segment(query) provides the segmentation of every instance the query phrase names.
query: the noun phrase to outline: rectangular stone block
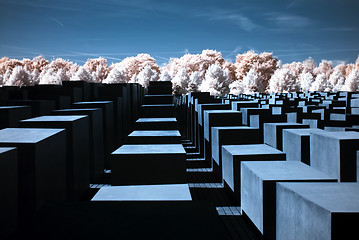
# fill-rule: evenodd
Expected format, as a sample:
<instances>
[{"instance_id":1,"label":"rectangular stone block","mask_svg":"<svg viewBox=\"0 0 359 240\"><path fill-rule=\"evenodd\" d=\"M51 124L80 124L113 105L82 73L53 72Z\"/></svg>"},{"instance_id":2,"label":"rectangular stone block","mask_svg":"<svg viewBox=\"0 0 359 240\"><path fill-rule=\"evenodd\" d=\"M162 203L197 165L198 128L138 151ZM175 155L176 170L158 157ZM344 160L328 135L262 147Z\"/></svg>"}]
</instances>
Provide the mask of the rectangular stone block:
<instances>
[{"instance_id":1,"label":"rectangular stone block","mask_svg":"<svg viewBox=\"0 0 359 240\"><path fill-rule=\"evenodd\" d=\"M6 147L0 147L0 190L1 188L0 197L0 238L6 238L15 231L18 225L18 156L16 148Z\"/></svg>"},{"instance_id":2,"label":"rectangular stone block","mask_svg":"<svg viewBox=\"0 0 359 240\"><path fill-rule=\"evenodd\" d=\"M198 107L198 124L202 126L203 126L204 118L204 111L209 110L230 110L231 108L229 104L215 103L206 103L204 104L199 104Z\"/></svg>"},{"instance_id":3,"label":"rectangular stone block","mask_svg":"<svg viewBox=\"0 0 359 240\"><path fill-rule=\"evenodd\" d=\"M180 144L181 142L181 136L179 131L177 130L145 130L139 131L141 130L136 130L131 133L128 137L128 143L131 144Z\"/></svg>"},{"instance_id":4,"label":"rectangular stone block","mask_svg":"<svg viewBox=\"0 0 359 240\"><path fill-rule=\"evenodd\" d=\"M42 206L47 203L53 202L64 201L66 197L66 133L64 129L47 129L25 128L7 128L0 131L0 147L17 147L18 153L18 187L19 219L20 223L27 220Z\"/></svg>"},{"instance_id":5,"label":"rectangular stone block","mask_svg":"<svg viewBox=\"0 0 359 240\"><path fill-rule=\"evenodd\" d=\"M281 240L322 239L354 239L358 234L357 230L359 215L359 187L359 183L278 183L276 188L277 193L276 200L276 239Z\"/></svg>"},{"instance_id":6,"label":"rectangular stone block","mask_svg":"<svg viewBox=\"0 0 359 240\"><path fill-rule=\"evenodd\" d=\"M262 143L260 136L259 129L251 127L243 126L235 127L237 126L229 126L227 127L212 127L212 137L211 141L212 147L211 146L212 152L211 156L214 161L213 164L213 170L220 180L221 182L223 178L222 171L222 145L226 145L249 144Z\"/></svg>"},{"instance_id":7,"label":"rectangular stone block","mask_svg":"<svg viewBox=\"0 0 359 240\"><path fill-rule=\"evenodd\" d=\"M173 117L175 116L174 111L174 105L172 104L157 104L153 105L141 105L140 114L141 118L158 118L163 117L167 118Z\"/></svg>"},{"instance_id":8,"label":"rectangular stone block","mask_svg":"<svg viewBox=\"0 0 359 240\"><path fill-rule=\"evenodd\" d=\"M89 188L90 181L89 158L89 121L87 115L80 115L74 116L71 115L67 116L44 116L20 121L20 127L31 128L61 128L66 129L66 142L67 147L66 154L66 174L67 196L67 200L79 200L86 192Z\"/></svg>"},{"instance_id":9,"label":"rectangular stone block","mask_svg":"<svg viewBox=\"0 0 359 240\"><path fill-rule=\"evenodd\" d=\"M241 108L242 116L242 121L243 125L249 125L250 123L250 116L253 115L264 115L268 118L270 114L270 110L269 109L257 108Z\"/></svg>"},{"instance_id":10,"label":"rectangular stone block","mask_svg":"<svg viewBox=\"0 0 359 240\"><path fill-rule=\"evenodd\" d=\"M89 109L83 108L85 109L70 109L56 110L51 114L56 115L87 115L89 119L89 141L90 173L90 183L97 183L103 175L104 173L105 156L104 149L103 123L103 114L101 108L87 108Z\"/></svg>"},{"instance_id":11,"label":"rectangular stone block","mask_svg":"<svg viewBox=\"0 0 359 240\"><path fill-rule=\"evenodd\" d=\"M145 145L140 144L136 145L123 145L111 154L111 163L112 167L111 178L111 183L113 186L120 185L141 185L164 184L185 183L185 176L186 170L185 166L186 156L186 152L181 144L147 144Z\"/></svg>"},{"instance_id":12,"label":"rectangular stone block","mask_svg":"<svg viewBox=\"0 0 359 240\"><path fill-rule=\"evenodd\" d=\"M192 200L188 184L165 184L161 185L146 185L124 186L120 186L102 187L94 196L91 201L190 201Z\"/></svg>"},{"instance_id":13,"label":"rectangular stone block","mask_svg":"<svg viewBox=\"0 0 359 240\"><path fill-rule=\"evenodd\" d=\"M264 239L276 239L276 183L279 182L327 182L329 181L334 182L338 180L325 174L301 162L287 161L262 161L260 162L242 162L241 173L241 193L242 191L241 205L242 213L245 213L263 235Z\"/></svg>"},{"instance_id":14,"label":"rectangular stone block","mask_svg":"<svg viewBox=\"0 0 359 240\"><path fill-rule=\"evenodd\" d=\"M20 229L20 233L18 239L50 239L54 240L67 239L73 239L75 235L88 240L109 239L114 239L118 238L125 239L180 239L193 240L204 239L208 240L229 239L228 234L215 208L211 203L204 201L118 201L92 201L90 202L85 201L81 202L60 204L49 206L38 213L35 219L24 228Z\"/></svg>"},{"instance_id":15,"label":"rectangular stone block","mask_svg":"<svg viewBox=\"0 0 359 240\"><path fill-rule=\"evenodd\" d=\"M138 130L174 130L178 129L178 124L176 118L139 118L135 123L135 129Z\"/></svg>"},{"instance_id":16,"label":"rectangular stone block","mask_svg":"<svg viewBox=\"0 0 359 240\"><path fill-rule=\"evenodd\" d=\"M144 103L145 105L162 104L173 104L173 95L169 94L170 95L145 95L144 98Z\"/></svg>"},{"instance_id":17,"label":"rectangular stone block","mask_svg":"<svg viewBox=\"0 0 359 240\"><path fill-rule=\"evenodd\" d=\"M258 102L248 101L232 101L231 104L231 109L237 111L241 111L241 108L257 108L259 107L259 103Z\"/></svg>"},{"instance_id":18,"label":"rectangular stone block","mask_svg":"<svg viewBox=\"0 0 359 240\"><path fill-rule=\"evenodd\" d=\"M296 123L264 123L264 143L269 145L280 150L283 150L282 140L283 138L283 129L292 129L305 128L309 128L309 125L300 124Z\"/></svg>"},{"instance_id":19,"label":"rectangular stone block","mask_svg":"<svg viewBox=\"0 0 359 240\"><path fill-rule=\"evenodd\" d=\"M217 126L238 126L242 125L242 113L237 111L231 110L206 110L204 113L204 138L208 141L212 140L211 139L211 128Z\"/></svg>"},{"instance_id":20,"label":"rectangular stone block","mask_svg":"<svg viewBox=\"0 0 359 240\"><path fill-rule=\"evenodd\" d=\"M310 165L310 133L313 132L319 132L324 130L318 129L310 128L308 129L284 129L283 132L283 150L286 154L287 161L297 161L302 162L308 165Z\"/></svg>"},{"instance_id":21,"label":"rectangular stone block","mask_svg":"<svg viewBox=\"0 0 359 240\"><path fill-rule=\"evenodd\" d=\"M223 178L225 186L229 191L230 195L232 195L237 203L241 203L241 161L262 161L285 160L286 158L285 153L278 150L265 144L250 144L248 145L226 145L222 146L222 164Z\"/></svg>"},{"instance_id":22,"label":"rectangular stone block","mask_svg":"<svg viewBox=\"0 0 359 240\"><path fill-rule=\"evenodd\" d=\"M31 117L31 108L28 106L0 106L0 129L11 127L17 127L19 121Z\"/></svg>"},{"instance_id":23,"label":"rectangular stone block","mask_svg":"<svg viewBox=\"0 0 359 240\"><path fill-rule=\"evenodd\" d=\"M344 131L340 132L335 132L323 131L321 132L312 132L310 135L310 152L311 166L331 176L338 178L342 182L359 181L358 167L358 163L356 158L357 150L359 150L359 132Z\"/></svg>"},{"instance_id":24,"label":"rectangular stone block","mask_svg":"<svg viewBox=\"0 0 359 240\"><path fill-rule=\"evenodd\" d=\"M103 117L103 127L104 135L105 157L105 166L106 168L110 168L109 161L107 158L111 153L114 150L118 147L115 143L114 138L114 134L115 130L114 125L114 111L113 102L111 101L94 101L90 102L77 102L73 104L73 108L100 108L102 109Z\"/></svg>"},{"instance_id":25,"label":"rectangular stone block","mask_svg":"<svg viewBox=\"0 0 359 240\"><path fill-rule=\"evenodd\" d=\"M14 106L30 106L31 110L31 116L33 117L45 115L51 113L54 109L55 111L55 101L49 100L9 100L8 102L7 100L7 105Z\"/></svg>"}]
</instances>

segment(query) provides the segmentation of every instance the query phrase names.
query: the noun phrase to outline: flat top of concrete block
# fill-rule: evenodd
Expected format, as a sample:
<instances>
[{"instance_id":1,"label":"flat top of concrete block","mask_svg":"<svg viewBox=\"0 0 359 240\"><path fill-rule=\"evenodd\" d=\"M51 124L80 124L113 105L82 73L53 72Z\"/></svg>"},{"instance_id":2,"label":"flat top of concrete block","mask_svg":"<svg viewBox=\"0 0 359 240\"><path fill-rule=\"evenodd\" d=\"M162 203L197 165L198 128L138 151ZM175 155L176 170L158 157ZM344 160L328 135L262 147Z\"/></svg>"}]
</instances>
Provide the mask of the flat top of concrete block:
<instances>
[{"instance_id":1,"label":"flat top of concrete block","mask_svg":"<svg viewBox=\"0 0 359 240\"><path fill-rule=\"evenodd\" d=\"M138 144L134 145L124 145L119 148L112 153L113 154L135 154L133 155L140 154L184 154L186 153L182 145L180 144Z\"/></svg>"},{"instance_id":2,"label":"flat top of concrete block","mask_svg":"<svg viewBox=\"0 0 359 240\"><path fill-rule=\"evenodd\" d=\"M292 123L284 122L281 122L277 123L265 123L263 124L268 125L283 126L306 126L310 127L309 126L304 124L298 123Z\"/></svg>"},{"instance_id":3,"label":"flat top of concrete block","mask_svg":"<svg viewBox=\"0 0 359 240\"><path fill-rule=\"evenodd\" d=\"M0 154L10 151L11 151L17 148L13 147L0 147Z\"/></svg>"},{"instance_id":4,"label":"flat top of concrete block","mask_svg":"<svg viewBox=\"0 0 359 240\"><path fill-rule=\"evenodd\" d=\"M135 122L175 122L177 121L176 118L140 118Z\"/></svg>"},{"instance_id":5,"label":"flat top of concrete block","mask_svg":"<svg viewBox=\"0 0 359 240\"><path fill-rule=\"evenodd\" d=\"M100 108L80 108L78 109L65 109L55 110L52 112L65 112L80 111L96 111L102 109Z\"/></svg>"},{"instance_id":6,"label":"flat top of concrete block","mask_svg":"<svg viewBox=\"0 0 359 240\"><path fill-rule=\"evenodd\" d=\"M229 104L219 103L200 103L202 104L198 104L199 108L201 108L203 106L219 106L217 105L229 106Z\"/></svg>"},{"instance_id":7,"label":"flat top of concrete block","mask_svg":"<svg viewBox=\"0 0 359 240\"><path fill-rule=\"evenodd\" d=\"M205 113L206 115L211 114L229 114L229 113L231 114L236 113L234 114L241 113L240 111L232 110L205 110Z\"/></svg>"},{"instance_id":8,"label":"flat top of concrete block","mask_svg":"<svg viewBox=\"0 0 359 240\"><path fill-rule=\"evenodd\" d=\"M133 137L152 136L158 137L163 136L171 136L175 137L177 136L181 136L179 131L177 130L135 130L137 131L133 131L131 134L127 135Z\"/></svg>"},{"instance_id":9,"label":"flat top of concrete block","mask_svg":"<svg viewBox=\"0 0 359 240\"><path fill-rule=\"evenodd\" d=\"M147 105L141 105L141 107L172 107L175 105L173 104L151 104Z\"/></svg>"},{"instance_id":10,"label":"flat top of concrete block","mask_svg":"<svg viewBox=\"0 0 359 240\"><path fill-rule=\"evenodd\" d=\"M163 94L159 95L144 95L144 97L173 97L173 95L171 94Z\"/></svg>"},{"instance_id":11,"label":"flat top of concrete block","mask_svg":"<svg viewBox=\"0 0 359 240\"><path fill-rule=\"evenodd\" d=\"M125 186L120 186L102 187L96 194L91 201L190 201L192 200L188 184L170 184L166 185L147 185Z\"/></svg>"},{"instance_id":12,"label":"flat top of concrete block","mask_svg":"<svg viewBox=\"0 0 359 240\"><path fill-rule=\"evenodd\" d=\"M284 154L283 152L266 144L248 144L246 145L228 145L222 146L232 155L251 155L270 154Z\"/></svg>"},{"instance_id":13,"label":"flat top of concrete block","mask_svg":"<svg viewBox=\"0 0 359 240\"><path fill-rule=\"evenodd\" d=\"M20 121L22 122L60 122L58 121L65 122L72 122L87 117L87 115L67 115L63 116L63 115L58 116L55 115L51 116L41 116Z\"/></svg>"},{"instance_id":14,"label":"flat top of concrete block","mask_svg":"<svg viewBox=\"0 0 359 240\"><path fill-rule=\"evenodd\" d=\"M0 106L0 110L3 109L8 109L23 108L27 108L27 106Z\"/></svg>"},{"instance_id":15,"label":"flat top of concrete block","mask_svg":"<svg viewBox=\"0 0 359 240\"><path fill-rule=\"evenodd\" d=\"M36 143L63 131L66 131L63 129L55 129L35 128L8 128L0 130L0 143Z\"/></svg>"},{"instance_id":16,"label":"flat top of concrete block","mask_svg":"<svg viewBox=\"0 0 359 240\"><path fill-rule=\"evenodd\" d=\"M101 104L112 103L112 101L91 101L89 102L77 102L72 104Z\"/></svg>"},{"instance_id":17,"label":"flat top of concrete block","mask_svg":"<svg viewBox=\"0 0 359 240\"><path fill-rule=\"evenodd\" d=\"M332 138L340 140L354 140L358 139L359 141L359 132L351 131L330 131L324 130L326 131L319 131L313 132L310 134L316 135L320 135L324 137Z\"/></svg>"},{"instance_id":18,"label":"flat top of concrete block","mask_svg":"<svg viewBox=\"0 0 359 240\"><path fill-rule=\"evenodd\" d=\"M310 136L310 133L315 132L319 132L324 131L324 130L316 128L301 128L299 129L284 129L283 131L292 133L297 135L304 136Z\"/></svg>"},{"instance_id":19,"label":"flat top of concrete block","mask_svg":"<svg viewBox=\"0 0 359 240\"><path fill-rule=\"evenodd\" d=\"M258 130L259 129L255 127L243 126L223 126L219 127L212 127L212 129L225 130L241 130L254 129Z\"/></svg>"},{"instance_id":20,"label":"flat top of concrete block","mask_svg":"<svg viewBox=\"0 0 359 240\"><path fill-rule=\"evenodd\" d=\"M332 212L359 212L359 183L277 183L277 188L280 187L286 188L292 191L311 202L312 202Z\"/></svg>"},{"instance_id":21,"label":"flat top of concrete block","mask_svg":"<svg viewBox=\"0 0 359 240\"><path fill-rule=\"evenodd\" d=\"M241 163L247 167L260 178L263 180L272 180L276 181L291 180L304 180L308 179L315 180L337 180L336 178L332 177L301 162L293 161L250 161Z\"/></svg>"}]
</instances>

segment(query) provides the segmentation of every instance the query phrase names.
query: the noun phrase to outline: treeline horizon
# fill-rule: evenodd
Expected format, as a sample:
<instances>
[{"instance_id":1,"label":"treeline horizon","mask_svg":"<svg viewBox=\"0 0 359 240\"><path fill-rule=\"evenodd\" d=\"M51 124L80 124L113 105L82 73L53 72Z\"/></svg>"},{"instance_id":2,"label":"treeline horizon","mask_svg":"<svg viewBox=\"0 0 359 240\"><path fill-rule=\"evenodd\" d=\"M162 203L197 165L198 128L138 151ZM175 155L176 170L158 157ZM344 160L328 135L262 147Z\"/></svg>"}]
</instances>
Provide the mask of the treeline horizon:
<instances>
[{"instance_id":1,"label":"treeline horizon","mask_svg":"<svg viewBox=\"0 0 359 240\"><path fill-rule=\"evenodd\" d=\"M63 81L81 80L89 82L109 84L114 83L138 83L147 88L150 81L171 81L173 86L173 93L178 95L198 91L209 92L213 95L235 94L284 92L309 91L357 91L359 86L359 56L355 63L342 63L334 66L331 61L323 60L318 64L311 58L301 61L284 64L270 52L255 53L251 50L237 55L234 63L225 60L220 52L213 50L204 50L199 54L186 54L179 58L171 58L167 64L161 67L157 64L156 59L147 54L140 54L136 56L128 57L119 62L109 65L106 59L101 57L88 59L83 66L61 58L57 58L50 61L41 56L37 56L32 59L25 58L21 60L4 57L0 59L0 86L12 86L61 85Z\"/></svg>"}]
</instances>

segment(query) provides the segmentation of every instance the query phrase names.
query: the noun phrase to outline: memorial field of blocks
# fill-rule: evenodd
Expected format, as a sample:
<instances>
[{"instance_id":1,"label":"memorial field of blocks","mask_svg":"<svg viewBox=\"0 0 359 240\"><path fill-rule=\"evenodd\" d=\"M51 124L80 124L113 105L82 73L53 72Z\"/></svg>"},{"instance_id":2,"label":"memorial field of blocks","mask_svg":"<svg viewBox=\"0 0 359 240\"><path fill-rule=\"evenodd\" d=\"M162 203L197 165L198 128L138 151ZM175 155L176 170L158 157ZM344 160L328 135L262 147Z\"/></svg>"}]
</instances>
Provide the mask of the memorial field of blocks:
<instances>
[{"instance_id":1,"label":"memorial field of blocks","mask_svg":"<svg viewBox=\"0 0 359 240\"><path fill-rule=\"evenodd\" d=\"M308 92L300 93L233 95L215 97L206 92L194 92L180 96L172 96L172 82L151 82L147 88L132 83L110 84L89 83L82 81L67 81L62 86L0 87L0 189L0 239L117 239L358 239L357 229L359 218L359 93L339 92Z\"/></svg>"}]
</instances>

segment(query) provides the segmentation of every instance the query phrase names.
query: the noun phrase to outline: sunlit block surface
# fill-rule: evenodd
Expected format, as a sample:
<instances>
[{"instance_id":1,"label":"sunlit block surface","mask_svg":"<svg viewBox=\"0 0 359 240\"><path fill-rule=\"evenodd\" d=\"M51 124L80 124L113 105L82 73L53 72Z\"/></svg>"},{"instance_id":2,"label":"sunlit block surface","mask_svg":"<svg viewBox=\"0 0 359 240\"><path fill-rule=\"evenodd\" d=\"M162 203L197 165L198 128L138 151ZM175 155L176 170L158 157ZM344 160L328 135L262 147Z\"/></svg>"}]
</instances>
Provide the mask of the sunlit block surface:
<instances>
[{"instance_id":1,"label":"sunlit block surface","mask_svg":"<svg viewBox=\"0 0 359 240\"><path fill-rule=\"evenodd\" d=\"M147 185L125 186L120 186L102 187L92 199L92 201L190 201L192 200L188 184L172 184L168 185Z\"/></svg>"}]
</instances>

